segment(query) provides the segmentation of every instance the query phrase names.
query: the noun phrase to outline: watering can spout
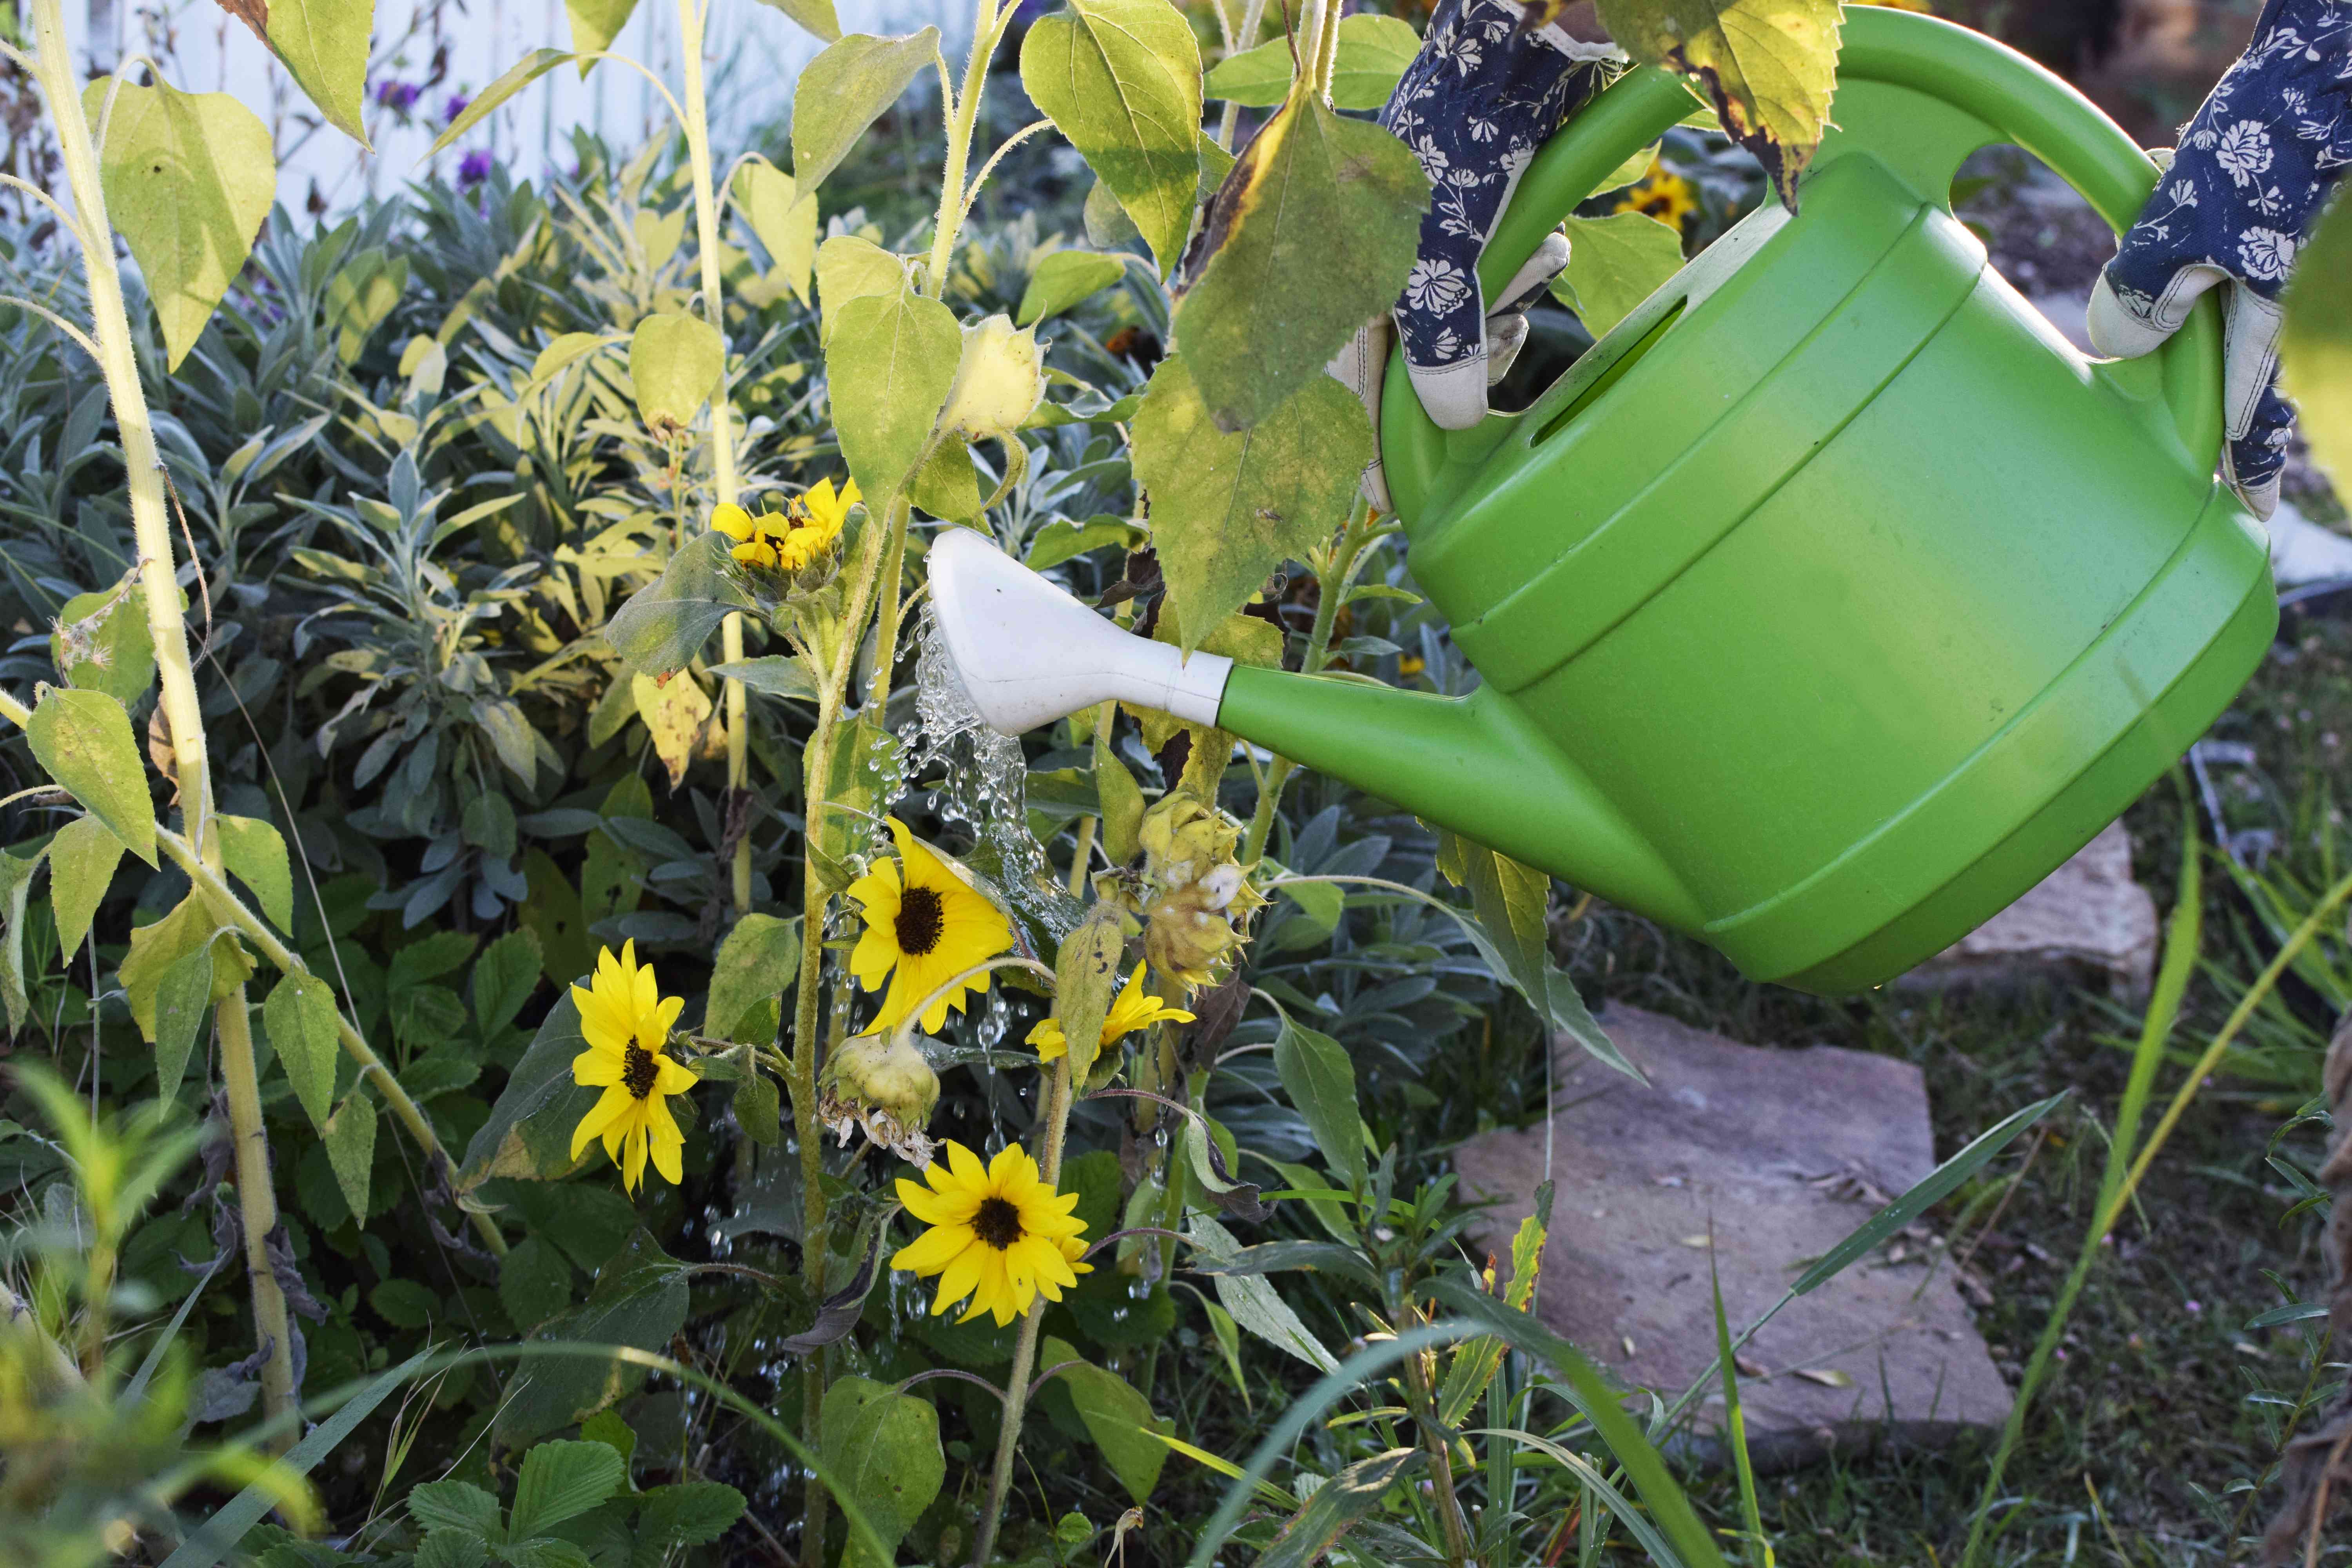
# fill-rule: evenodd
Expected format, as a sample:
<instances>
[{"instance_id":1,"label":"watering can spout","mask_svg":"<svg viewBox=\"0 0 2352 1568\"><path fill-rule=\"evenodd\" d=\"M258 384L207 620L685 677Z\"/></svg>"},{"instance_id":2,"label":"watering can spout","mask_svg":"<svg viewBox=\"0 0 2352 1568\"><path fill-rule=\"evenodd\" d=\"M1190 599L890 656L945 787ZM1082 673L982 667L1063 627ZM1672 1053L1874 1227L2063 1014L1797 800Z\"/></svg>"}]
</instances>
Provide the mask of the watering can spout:
<instances>
[{"instance_id":1,"label":"watering can spout","mask_svg":"<svg viewBox=\"0 0 2352 1568\"><path fill-rule=\"evenodd\" d=\"M968 530L950 531L932 547L929 574L937 625L965 689L985 722L1010 735L1113 699L1226 730L1312 768L1347 780L1434 824L1462 832L1601 896L1681 926L1702 923L1699 907L1652 848L1603 800L1580 770L1507 700L1485 690L1458 700L1241 666L1209 653L1182 656L1177 648L1128 633Z\"/></svg>"}]
</instances>

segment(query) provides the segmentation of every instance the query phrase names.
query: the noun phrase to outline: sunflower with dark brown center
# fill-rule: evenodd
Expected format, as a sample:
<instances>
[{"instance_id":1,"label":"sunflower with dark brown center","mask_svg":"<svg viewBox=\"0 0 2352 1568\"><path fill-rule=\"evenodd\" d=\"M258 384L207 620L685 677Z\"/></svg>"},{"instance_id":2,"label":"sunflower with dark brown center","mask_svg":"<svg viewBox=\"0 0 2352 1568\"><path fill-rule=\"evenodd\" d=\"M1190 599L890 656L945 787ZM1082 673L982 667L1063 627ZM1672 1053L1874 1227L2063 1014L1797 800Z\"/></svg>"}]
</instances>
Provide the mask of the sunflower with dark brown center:
<instances>
[{"instance_id":1,"label":"sunflower with dark brown center","mask_svg":"<svg viewBox=\"0 0 2352 1568\"><path fill-rule=\"evenodd\" d=\"M880 989L887 975L890 984L880 1013L869 1027L874 1033L893 1029L955 975L1013 948L1013 933L1006 917L944 860L917 840L901 822L888 820L900 857L879 861L846 890L861 908L866 929L850 957L851 971L867 991ZM988 992L991 975L983 972L949 988L921 1011L920 1026L929 1033L942 1028L950 1007L962 1012L969 994Z\"/></svg>"},{"instance_id":2,"label":"sunflower with dark brown center","mask_svg":"<svg viewBox=\"0 0 2352 1568\"><path fill-rule=\"evenodd\" d=\"M647 1161L673 1185L682 1180L682 1132L666 1104L667 1099L692 1089L698 1079L692 1071L666 1054L669 1032L685 1003L682 997L662 997L651 965L638 965L629 942L619 957L603 949L589 987L571 987L586 1049L572 1059L574 1083L604 1089L603 1095L574 1129L571 1152L575 1161L600 1137L609 1157L621 1166L628 1191L639 1189Z\"/></svg>"},{"instance_id":3,"label":"sunflower with dark brown center","mask_svg":"<svg viewBox=\"0 0 2352 1568\"><path fill-rule=\"evenodd\" d=\"M1000 1327L1028 1312L1040 1296L1053 1302L1090 1267L1083 1263L1085 1224L1072 1215L1078 1194L1058 1193L1043 1179L1038 1164L1014 1143L983 1165L975 1153L961 1143L949 1142L944 1160L934 1161L926 1172L927 1184L901 1178L896 1187L908 1212L930 1228L892 1258L892 1266L940 1279L930 1313L940 1315L969 1295L971 1303L960 1321L990 1312Z\"/></svg>"}]
</instances>

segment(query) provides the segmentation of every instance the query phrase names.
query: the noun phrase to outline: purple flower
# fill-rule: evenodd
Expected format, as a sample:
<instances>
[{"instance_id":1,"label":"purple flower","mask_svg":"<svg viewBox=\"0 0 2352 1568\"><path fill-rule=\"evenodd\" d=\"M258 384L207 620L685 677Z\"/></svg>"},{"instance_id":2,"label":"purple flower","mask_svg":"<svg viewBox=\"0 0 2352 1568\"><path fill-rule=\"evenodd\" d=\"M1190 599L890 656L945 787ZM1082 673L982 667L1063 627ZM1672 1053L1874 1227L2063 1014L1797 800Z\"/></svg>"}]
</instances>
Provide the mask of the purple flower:
<instances>
[{"instance_id":1,"label":"purple flower","mask_svg":"<svg viewBox=\"0 0 2352 1568\"><path fill-rule=\"evenodd\" d=\"M469 190L488 178L494 165L492 155L488 149L477 149L468 153L462 161L458 171L457 183L460 190Z\"/></svg>"},{"instance_id":2,"label":"purple flower","mask_svg":"<svg viewBox=\"0 0 2352 1568\"><path fill-rule=\"evenodd\" d=\"M415 85L395 80L387 80L380 83L375 95L379 105L404 117L415 105L421 90Z\"/></svg>"},{"instance_id":3,"label":"purple flower","mask_svg":"<svg viewBox=\"0 0 2352 1568\"><path fill-rule=\"evenodd\" d=\"M463 94L455 94L449 98L444 107L442 118L445 123L455 121L467 109L470 101L469 98Z\"/></svg>"}]
</instances>

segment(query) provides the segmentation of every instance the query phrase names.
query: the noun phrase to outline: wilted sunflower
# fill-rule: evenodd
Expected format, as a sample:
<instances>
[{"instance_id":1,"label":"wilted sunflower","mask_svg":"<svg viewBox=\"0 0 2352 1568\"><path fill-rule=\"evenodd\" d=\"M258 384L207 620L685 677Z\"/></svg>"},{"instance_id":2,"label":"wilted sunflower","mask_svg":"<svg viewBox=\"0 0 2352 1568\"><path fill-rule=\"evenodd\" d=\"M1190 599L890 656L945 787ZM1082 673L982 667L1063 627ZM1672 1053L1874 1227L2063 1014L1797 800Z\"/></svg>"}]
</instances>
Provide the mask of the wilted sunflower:
<instances>
[{"instance_id":1,"label":"wilted sunflower","mask_svg":"<svg viewBox=\"0 0 2352 1568\"><path fill-rule=\"evenodd\" d=\"M892 1266L940 1279L930 1311L936 1317L970 1295L971 1302L959 1322L990 1312L1000 1328L1029 1311L1038 1297L1058 1302L1063 1287L1074 1286L1085 1223L1071 1215L1078 1194L1058 1194L1043 1181L1037 1163L1014 1143L983 1167L977 1155L960 1142L949 1142L944 1161L934 1161L925 1173L929 1185L900 1177L896 1190L910 1214L931 1228L892 1257Z\"/></svg>"},{"instance_id":2,"label":"wilted sunflower","mask_svg":"<svg viewBox=\"0 0 2352 1568\"><path fill-rule=\"evenodd\" d=\"M1161 1020L1190 1022L1195 1017L1192 1012L1166 1005L1161 997L1144 994L1145 963L1139 962L1106 1015L1099 1037L1099 1048L1107 1049L1129 1034ZM1066 1040L1057 1017L1050 1016L1035 1025L1027 1037L1027 1043L1036 1047L1040 1059L1048 1063L1059 1059L1066 1053Z\"/></svg>"},{"instance_id":3,"label":"wilted sunflower","mask_svg":"<svg viewBox=\"0 0 2352 1568\"><path fill-rule=\"evenodd\" d=\"M789 512L770 511L755 518L739 504L722 503L713 510L711 528L736 542L729 552L740 564L767 571L793 570L784 559L795 524Z\"/></svg>"},{"instance_id":4,"label":"wilted sunflower","mask_svg":"<svg viewBox=\"0 0 2352 1568\"><path fill-rule=\"evenodd\" d=\"M661 997L652 966L636 964L632 940L617 959L608 949L602 950L589 987L572 987L588 1048L572 1059L574 1083L604 1089L604 1093L575 1128L570 1153L574 1161L601 1135L606 1153L623 1169L625 1187L633 1194L641 1186L646 1160L673 1185L682 1181L682 1134L665 1100L691 1089L699 1080L665 1051L669 1031L684 1005L684 997Z\"/></svg>"},{"instance_id":5,"label":"wilted sunflower","mask_svg":"<svg viewBox=\"0 0 2352 1568\"><path fill-rule=\"evenodd\" d=\"M881 860L846 890L860 904L866 928L849 959L852 972L868 992L879 989L887 973L891 982L880 1013L869 1028L876 1033L897 1027L929 995L956 974L1013 948L1013 933L1007 918L923 845L895 816L887 822L899 851L898 860ZM950 1008L963 1011L968 992L987 993L992 977L985 972L969 978L932 1002L919 1020L924 1032L938 1033Z\"/></svg>"}]
</instances>

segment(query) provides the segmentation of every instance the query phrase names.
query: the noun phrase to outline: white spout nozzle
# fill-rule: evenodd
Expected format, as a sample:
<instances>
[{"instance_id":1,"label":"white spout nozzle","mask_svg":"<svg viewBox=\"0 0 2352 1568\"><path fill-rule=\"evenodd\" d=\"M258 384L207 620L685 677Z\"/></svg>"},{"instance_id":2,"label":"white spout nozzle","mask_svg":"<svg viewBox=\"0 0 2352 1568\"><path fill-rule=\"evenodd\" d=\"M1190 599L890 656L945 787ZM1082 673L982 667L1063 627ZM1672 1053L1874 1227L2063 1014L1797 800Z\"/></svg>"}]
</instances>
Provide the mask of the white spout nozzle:
<instances>
[{"instance_id":1,"label":"white spout nozzle","mask_svg":"<svg viewBox=\"0 0 2352 1568\"><path fill-rule=\"evenodd\" d=\"M1192 724L1214 725L1232 660L1197 651L1187 659L1177 647L1127 633L1060 588L1004 554L974 531L950 527L936 541L927 560L935 620L963 687L984 721L1002 734L1014 735L1110 699L1160 710Z\"/></svg>"}]
</instances>

